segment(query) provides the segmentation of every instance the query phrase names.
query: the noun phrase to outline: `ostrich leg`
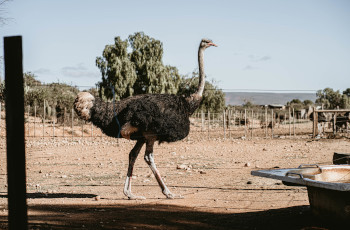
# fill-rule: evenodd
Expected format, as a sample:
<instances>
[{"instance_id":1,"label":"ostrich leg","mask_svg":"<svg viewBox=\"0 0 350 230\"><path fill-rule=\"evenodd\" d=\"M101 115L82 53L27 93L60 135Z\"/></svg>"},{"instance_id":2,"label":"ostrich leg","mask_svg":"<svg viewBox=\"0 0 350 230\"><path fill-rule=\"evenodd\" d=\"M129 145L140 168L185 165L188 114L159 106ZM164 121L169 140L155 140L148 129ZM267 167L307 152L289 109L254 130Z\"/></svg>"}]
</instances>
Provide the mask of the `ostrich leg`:
<instances>
[{"instance_id":1,"label":"ostrich leg","mask_svg":"<svg viewBox=\"0 0 350 230\"><path fill-rule=\"evenodd\" d=\"M144 141L139 139L129 154L129 163L127 175L124 187L124 194L130 199L145 199L145 197L141 196L136 196L132 194L131 189L131 179L133 171L133 168L138 155L144 143Z\"/></svg>"},{"instance_id":2,"label":"ostrich leg","mask_svg":"<svg viewBox=\"0 0 350 230\"><path fill-rule=\"evenodd\" d=\"M146 140L146 150L144 158L146 162L149 166L153 173L161 189L163 194L169 199L180 198L184 198L180 195L176 195L170 192L170 191L165 184L159 172L156 167L154 160L153 153L153 148L155 140L154 139Z\"/></svg>"}]
</instances>

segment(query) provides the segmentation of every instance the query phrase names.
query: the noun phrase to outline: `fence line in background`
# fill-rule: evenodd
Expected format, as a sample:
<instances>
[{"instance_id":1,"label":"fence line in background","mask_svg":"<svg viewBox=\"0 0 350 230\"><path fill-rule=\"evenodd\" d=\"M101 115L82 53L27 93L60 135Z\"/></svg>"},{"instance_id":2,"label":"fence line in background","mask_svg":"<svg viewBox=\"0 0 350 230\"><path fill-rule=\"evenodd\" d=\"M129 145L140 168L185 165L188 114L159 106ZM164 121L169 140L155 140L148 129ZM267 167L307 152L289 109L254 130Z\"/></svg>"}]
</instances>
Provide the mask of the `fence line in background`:
<instances>
[{"instance_id":1,"label":"fence line in background","mask_svg":"<svg viewBox=\"0 0 350 230\"><path fill-rule=\"evenodd\" d=\"M294 108L284 111L265 108L260 110L252 109L237 110L235 109L227 109L219 113L214 113L201 111L194 114L191 119L192 126L190 135L197 133L206 133L208 139L219 137L225 139L237 138L252 139L260 137L267 138L274 138L278 136L288 136L291 138L301 135L312 135L315 128L313 122L307 117L302 118L297 118ZM76 137L90 137L92 138L104 136L99 129L94 129L92 124L78 119L74 114L74 108L69 111L65 108L63 114L58 118L56 112L48 114L47 109L44 102L44 109L41 116L37 114L38 109L37 106L27 106L25 117L26 121L25 125L26 131L26 137L37 137L46 138L65 137L73 139ZM0 102L0 136L4 136L4 125L2 113L4 108ZM38 136L37 128L42 129L42 134Z\"/></svg>"}]
</instances>

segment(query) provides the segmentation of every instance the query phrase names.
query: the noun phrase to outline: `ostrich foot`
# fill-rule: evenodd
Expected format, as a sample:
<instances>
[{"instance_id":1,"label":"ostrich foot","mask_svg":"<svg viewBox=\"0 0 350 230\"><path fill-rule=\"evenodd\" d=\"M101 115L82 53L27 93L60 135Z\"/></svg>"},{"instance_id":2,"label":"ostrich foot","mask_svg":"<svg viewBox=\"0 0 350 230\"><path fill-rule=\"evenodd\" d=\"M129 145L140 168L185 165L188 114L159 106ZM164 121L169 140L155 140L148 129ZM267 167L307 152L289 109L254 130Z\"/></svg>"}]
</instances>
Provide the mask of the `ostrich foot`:
<instances>
[{"instance_id":1,"label":"ostrich foot","mask_svg":"<svg viewBox=\"0 0 350 230\"><path fill-rule=\"evenodd\" d=\"M169 199L183 199L185 198L181 195L171 193L168 189L164 189L166 190L163 190L163 194Z\"/></svg>"},{"instance_id":2,"label":"ostrich foot","mask_svg":"<svg viewBox=\"0 0 350 230\"><path fill-rule=\"evenodd\" d=\"M142 196L137 196L132 193L131 190L124 190L124 195L128 197L129 200L145 200L146 198Z\"/></svg>"},{"instance_id":3,"label":"ostrich foot","mask_svg":"<svg viewBox=\"0 0 350 230\"><path fill-rule=\"evenodd\" d=\"M143 196L137 196L131 193L127 193L129 194L125 194L128 198L130 200L144 200L147 199Z\"/></svg>"}]
</instances>

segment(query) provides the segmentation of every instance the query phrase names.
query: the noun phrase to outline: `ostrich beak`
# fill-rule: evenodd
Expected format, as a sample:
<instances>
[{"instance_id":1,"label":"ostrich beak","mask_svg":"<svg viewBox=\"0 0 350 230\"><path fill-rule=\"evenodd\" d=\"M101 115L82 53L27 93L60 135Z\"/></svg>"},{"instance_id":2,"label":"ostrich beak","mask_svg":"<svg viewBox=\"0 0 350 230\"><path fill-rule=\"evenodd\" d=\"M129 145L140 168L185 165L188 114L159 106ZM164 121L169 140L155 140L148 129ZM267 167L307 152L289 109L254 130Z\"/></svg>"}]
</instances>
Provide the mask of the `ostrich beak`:
<instances>
[{"instance_id":1,"label":"ostrich beak","mask_svg":"<svg viewBox=\"0 0 350 230\"><path fill-rule=\"evenodd\" d=\"M217 45L213 43L208 43L209 46L213 46L217 47Z\"/></svg>"}]
</instances>

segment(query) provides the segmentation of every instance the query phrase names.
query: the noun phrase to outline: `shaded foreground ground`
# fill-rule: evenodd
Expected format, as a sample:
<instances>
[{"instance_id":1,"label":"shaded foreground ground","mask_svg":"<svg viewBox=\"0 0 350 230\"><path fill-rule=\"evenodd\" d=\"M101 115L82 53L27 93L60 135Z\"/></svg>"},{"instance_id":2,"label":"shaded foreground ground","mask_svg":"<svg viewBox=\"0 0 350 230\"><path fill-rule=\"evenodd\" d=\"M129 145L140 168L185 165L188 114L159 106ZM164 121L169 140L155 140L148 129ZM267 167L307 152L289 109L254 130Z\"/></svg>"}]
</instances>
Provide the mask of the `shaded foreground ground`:
<instances>
[{"instance_id":1,"label":"shaded foreground ground","mask_svg":"<svg viewBox=\"0 0 350 230\"><path fill-rule=\"evenodd\" d=\"M164 144L155 147L155 160L170 189L175 193L183 195L184 199L169 200L165 199L149 169L143 160L143 154L139 156L135 166L133 181L133 193L146 196L147 200L128 201L122 192L128 161L128 154L134 143L130 141L103 138L95 139L86 138L82 139L27 140L27 172L29 221L30 229L337 229L342 227L314 217L310 211L307 193L305 187L291 187L283 185L280 181L251 176L250 171L269 168L290 168L297 167L301 164L331 164L333 152L349 152L350 144L349 139L327 140L312 140L307 138L291 139L261 139L247 140L233 139L229 140L215 139L208 140L204 138L198 137L176 143ZM0 229L7 229L6 166L1 163L0 174ZM5 162L5 141L1 140L1 162Z\"/></svg>"}]
</instances>

